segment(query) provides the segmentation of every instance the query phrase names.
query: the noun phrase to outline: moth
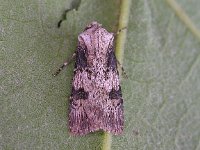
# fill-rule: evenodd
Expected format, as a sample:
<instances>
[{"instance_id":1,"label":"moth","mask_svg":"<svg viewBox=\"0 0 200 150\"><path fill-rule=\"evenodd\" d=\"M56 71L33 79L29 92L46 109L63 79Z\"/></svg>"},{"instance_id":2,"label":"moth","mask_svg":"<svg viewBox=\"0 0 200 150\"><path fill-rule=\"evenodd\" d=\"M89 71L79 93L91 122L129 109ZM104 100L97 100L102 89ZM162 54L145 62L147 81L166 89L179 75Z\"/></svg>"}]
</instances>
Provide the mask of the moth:
<instances>
[{"instance_id":1,"label":"moth","mask_svg":"<svg viewBox=\"0 0 200 150\"><path fill-rule=\"evenodd\" d=\"M69 131L74 135L84 135L94 131L101 130L109 132L115 135L121 134L123 130L124 122L123 100L122 95L119 78L119 74L117 68L117 60L115 56L114 49L114 33L111 33L102 27L102 25L96 22L91 22L85 29L78 37L78 45L74 55L75 59L75 63L74 74L72 84L72 89L70 98L69 111ZM56 73L60 72L68 63L66 61Z\"/></svg>"}]
</instances>

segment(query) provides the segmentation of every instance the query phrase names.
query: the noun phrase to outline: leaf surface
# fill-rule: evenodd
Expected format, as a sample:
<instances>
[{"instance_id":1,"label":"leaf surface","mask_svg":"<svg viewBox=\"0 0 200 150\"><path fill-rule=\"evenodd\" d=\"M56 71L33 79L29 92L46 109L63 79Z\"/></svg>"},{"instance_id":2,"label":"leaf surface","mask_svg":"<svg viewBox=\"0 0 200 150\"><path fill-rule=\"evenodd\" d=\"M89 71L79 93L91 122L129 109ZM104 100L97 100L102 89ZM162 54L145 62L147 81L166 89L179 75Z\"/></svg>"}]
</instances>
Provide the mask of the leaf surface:
<instances>
[{"instance_id":1,"label":"leaf surface","mask_svg":"<svg viewBox=\"0 0 200 150\"><path fill-rule=\"evenodd\" d=\"M117 28L120 5L119 1L112 0L108 1L104 0L82 0L76 10L67 12L66 20L61 23L61 27L58 30L57 23L62 17L63 12L71 7L74 1L66 0L31 1L29 0L13 1L9 0L5 1L1 0L0 13L0 79L1 83L0 87L1 91L0 98L1 103L0 108L0 149L79 149L84 150L93 149L100 150L102 146L104 136L102 132L92 133L82 137L75 137L69 135L67 124L68 100L71 90L71 81L73 73L73 63L55 78L52 75L59 65L73 54L77 44L77 37L82 31L88 23L95 20L101 23L108 31L115 32ZM122 85L124 101L125 121L125 127L124 134L120 136L112 136L112 149L120 150L124 149L129 150L135 149L162 150L177 149L184 150L193 150L200 149L200 76L200 40L181 19L169 4L170 0L163 1L157 0L153 1L145 0L140 1L133 0L130 12L130 16L127 31L127 37L124 54L123 65L128 75L128 79L122 79ZM181 1L177 1L178 5L183 9L197 29L200 29L200 24L199 20L200 16L198 12L200 2L196 0L190 1L185 0Z\"/></svg>"}]
</instances>

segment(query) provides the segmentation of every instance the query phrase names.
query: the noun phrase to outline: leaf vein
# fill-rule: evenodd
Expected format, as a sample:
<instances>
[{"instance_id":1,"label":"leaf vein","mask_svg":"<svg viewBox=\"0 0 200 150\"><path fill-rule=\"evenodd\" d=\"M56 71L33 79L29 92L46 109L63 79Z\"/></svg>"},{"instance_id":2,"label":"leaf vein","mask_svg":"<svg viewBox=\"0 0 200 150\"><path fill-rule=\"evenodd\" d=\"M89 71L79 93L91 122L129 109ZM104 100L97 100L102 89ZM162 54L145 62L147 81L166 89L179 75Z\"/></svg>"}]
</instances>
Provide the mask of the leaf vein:
<instances>
[{"instance_id":1,"label":"leaf vein","mask_svg":"<svg viewBox=\"0 0 200 150\"><path fill-rule=\"evenodd\" d=\"M200 39L200 31L195 25L186 13L181 7L175 0L166 0L166 1L170 7L174 10L177 16L185 25L190 31L192 34L198 38L199 41Z\"/></svg>"}]
</instances>

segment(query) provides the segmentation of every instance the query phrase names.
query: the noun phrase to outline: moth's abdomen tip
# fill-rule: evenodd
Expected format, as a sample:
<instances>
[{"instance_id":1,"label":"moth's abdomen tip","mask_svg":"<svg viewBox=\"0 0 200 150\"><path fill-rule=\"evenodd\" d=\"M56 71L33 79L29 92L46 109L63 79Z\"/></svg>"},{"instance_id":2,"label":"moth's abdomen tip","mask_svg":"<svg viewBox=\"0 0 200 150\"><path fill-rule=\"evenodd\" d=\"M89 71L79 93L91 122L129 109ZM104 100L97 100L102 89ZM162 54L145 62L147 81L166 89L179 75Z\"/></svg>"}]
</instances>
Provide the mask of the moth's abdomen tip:
<instances>
[{"instance_id":1,"label":"moth's abdomen tip","mask_svg":"<svg viewBox=\"0 0 200 150\"><path fill-rule=\"evenodd\" d=\"M91 132L93 131L89 131L75 130L76 131L70 130L70 134L73 136L82 136L86 135Z\"/></svg>"},{"instance_id":2,"label":"moth's abdomen tip","mask_svg":"<svg viewBox=\"0 0 200 150\"><path fill-rule=\"evenodd\" d=\"M123 132L123 127L119 128L110 129L104 128L103 131L106 132L107 132L113 135L121 135Z\"/></svg>"},{"instance_id":3,"label":"moth's abdomen tip","mask_svg":"<svg viewBox=\"0 0 200 150\"><path fill-rule=\"evenodd\" d=\"M88 134L91 133L98 131L101 131L106 132L113 135L121 135L123 132L123 127L119 128L115 128L113 129L105 127L101 128L102 127L94 127L96 128L92 128L85 130L79 130L71 128L70 127L70 131L69 129L71 135L74 136L83 136Z\"/></svg>"}]
</instances>

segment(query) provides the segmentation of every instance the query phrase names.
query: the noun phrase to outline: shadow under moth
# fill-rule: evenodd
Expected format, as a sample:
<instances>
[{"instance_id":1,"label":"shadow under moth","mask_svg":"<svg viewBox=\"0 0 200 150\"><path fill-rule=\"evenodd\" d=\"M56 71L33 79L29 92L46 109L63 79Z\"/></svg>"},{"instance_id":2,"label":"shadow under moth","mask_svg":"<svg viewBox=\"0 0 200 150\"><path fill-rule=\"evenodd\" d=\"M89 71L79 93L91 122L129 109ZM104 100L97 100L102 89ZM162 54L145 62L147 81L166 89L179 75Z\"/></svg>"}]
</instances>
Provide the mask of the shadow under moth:
<instances>
[{"instance_id":1,"label":"shadow under moth","mask_svg":"<svg viewBox=\"0 0 200 150\"><path fill-rule=\"evenodd\" d=\"M124 122L123 105L123 101L119 79L119 74L117 68L117 60L115 56L113 42L114 38L114 34L109 32L105 29L100 24L96 22L91 22L85 29L78 37L78 45L75 54L72 56L75 57L75 63L74 74L72 84L72 89L70 98L69 115L69 128L70 132L74 135L82 135L99 130L103 130L111 133L115 135L122 133L123 129ZM69 63L65 62L54 75L56 75Z\"/></svg>"}]
</instances>

